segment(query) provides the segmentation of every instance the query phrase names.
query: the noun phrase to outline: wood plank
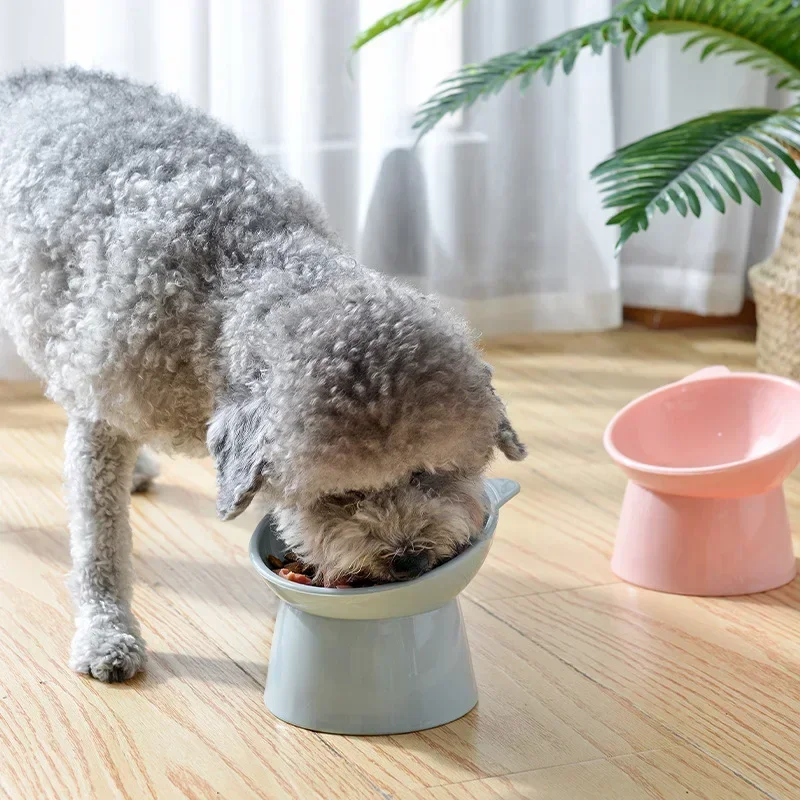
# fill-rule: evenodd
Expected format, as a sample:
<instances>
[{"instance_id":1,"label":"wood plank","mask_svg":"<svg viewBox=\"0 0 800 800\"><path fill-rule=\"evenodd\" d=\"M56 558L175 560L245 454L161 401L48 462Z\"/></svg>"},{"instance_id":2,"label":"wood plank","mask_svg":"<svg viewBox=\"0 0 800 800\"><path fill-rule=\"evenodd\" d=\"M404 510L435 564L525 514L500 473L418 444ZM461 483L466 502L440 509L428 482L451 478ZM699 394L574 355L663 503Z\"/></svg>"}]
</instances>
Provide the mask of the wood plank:
<instances>
[{"instance_id":1,"label":"wood plank","mask_svg":"<svg viewBox=\"0 0 800 800\"><path fill-rule=\"evenodd\" d=\"M479 800L530 800L534 798L562 798L570 800L597 800L602 797L617 800L673 800L684 797L698 800L765 800L765 794L697 750L683 746L526 772L506 777L492 778L433 788L421 794L398 794L396 800Z\"/></svg>"},{"instance_id":2,"label":"wood plank","mask_svg":"<svg viewBox=\"0 0 800 800\"><path fill-rule=\"evenodd\" d=\"M413 789L483 776L501 774L662 747L676 740L629 706L587 680L497 620L472 602L463 602L480 692L479 708L461 720L440 729L402 736L369 738L329 737L328 741L352 763L356 764L379 786L392 795L402 786Z\"/></svg>"},{"instance_id":3,"label":"wood plank","mask_svg":"<svg viewBox=\"0 0 800 800\"><path fill-rule=\"evenodd\" d=\"M65 415L62 409L44 398L41 385L33 382L20 382L0 381L0 428L4 429L13 428L27 429L52 424L63 424Z\"/></svg>"},{"instance_id":4,"label":"wood plank","mask_svg":"<svg viewBox=\"0 0 800 800\"><path fill-rule=\"evenodd\" d=\"M609 562L617 520L616 507L603 508L538 472L535 463L531 465L496 465L493 471L498 475L515 479L526 489L503 510L495 542L484 566L466 591L467 596L488 599L567 589L609 583L617 580L610 569ZM561 479L568 483L572 467L566 467Z\"/></svg>"},{"instance_id":5,"label":"wood plank","mask_svg":"<svg viewBox=\"0 0 800 800\"><path fill-rule=\"evenodd\" d=\"M22 429L14 427L5 428L0 421L0 531L9 531L39 526L47 528L65 523L66 516L62 483L64 426L60 423Z\"/></svg>"},{"instance_id":6,"label":"wood plank","mask_svg":"<svg viewBox=\"0 0 800 800\"><path fill-rule=\"evenodd\" d=\"M161 596L157 588L139 580L135 602L152 652L146 673L125 685L108 686L70 672L65 663L72 631L71 612L61 570L63 535L23 532L0 534L6 560L0 583L0 732L0 786L12 797L155 797L200 796L248 797L377 797L377 791L356 769L342 770L340 757L315 734L275 722L261 702L262 684L216 646L204 630L188 623L181 611Z\"/></svg>"},{"instance_id":7,"label":"wood plank","mask_svg":"<svg viewBox=\"0 0 800 800\"><path fill-rule=\"evenodd\" d=\"M627 699L635 708L768 793L780 797L800 797L800 730L795 722L800 709L800 689L796 668L800 646L791 634L799 605L793 605L790 618L783 603L798 604L798 586L762 597L733 600L671 596L616 583L610 586L489 602L487 607L532 641L620 697Z\"/></svg>"}]
</instances>

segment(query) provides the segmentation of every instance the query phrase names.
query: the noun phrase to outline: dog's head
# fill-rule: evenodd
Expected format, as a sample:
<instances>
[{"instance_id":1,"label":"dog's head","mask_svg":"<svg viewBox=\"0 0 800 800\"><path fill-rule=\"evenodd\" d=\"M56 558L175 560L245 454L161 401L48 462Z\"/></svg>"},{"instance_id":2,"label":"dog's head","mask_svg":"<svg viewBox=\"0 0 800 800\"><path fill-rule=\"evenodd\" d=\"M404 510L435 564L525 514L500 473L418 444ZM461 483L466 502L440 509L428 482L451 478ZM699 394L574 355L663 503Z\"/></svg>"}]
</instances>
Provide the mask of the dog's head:
<instances>
[{"instance_id":1,"label":"dog's head","mask_svg":"<svg viewBox=\"0 0 800 800\"><path fill-rule=\"evenodd\" d=\"M218 470L218 510L223 519L237 516L260 490L277 509L283 537L294 552L323 573L327 582L352 575L377 582L419 575L465 548L484 525L481 476L497 447L514 461L526 454L491 383L491 372L481 359L466 326L414 292L381 283L309 295L270 314L270 339L259 348L261 361L251 381L244 381L219 404L209 428L208 444Z\"/></svg>"},{"instance_id":2,"label":"dog's head","mask_svg":"<svg viewBox=\"0 0 800 800\"><path fill-rule=\"evenodd\" d=\"M466 548L482 530L486 514L481 477L462 475L455 471L435 473L419 471L393 486L378 490L349 492L324 497L308 505L284 507L277 515L279 528L287 547L304 562L315 566L326 585L348 582L381 583L415 578L456 555Z\"/></svg>"}]
</instances>

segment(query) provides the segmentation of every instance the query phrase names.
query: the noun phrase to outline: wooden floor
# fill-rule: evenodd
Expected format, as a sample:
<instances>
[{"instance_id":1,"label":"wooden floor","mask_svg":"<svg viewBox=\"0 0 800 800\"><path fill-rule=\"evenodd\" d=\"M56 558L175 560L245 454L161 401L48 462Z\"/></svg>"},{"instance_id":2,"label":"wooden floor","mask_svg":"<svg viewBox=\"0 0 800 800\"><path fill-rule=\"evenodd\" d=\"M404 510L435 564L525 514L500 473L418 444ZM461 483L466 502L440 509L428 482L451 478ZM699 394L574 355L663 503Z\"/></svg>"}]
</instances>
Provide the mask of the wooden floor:
<instances>
[{"instance_id":1,"label":"wooden floor","mask_svg":"<svg viewBox=\"0 0 800 800\"><path fill-rule=\"evenodd\" d=\"M739 369L753 366L753 346L748 332L648 332L630 329L615 334L547 337L497 343L487 356L497 369L497 385L533 454L523 465L497 462L496 473L519 480L523 493L505 508L490 558L462 598L482 698L476 710L450 726L413 735L361 739L309 733L275 721L261 704L276 601L248 564L247 543L258 512L226 524L214 518L214 478L208 462L166 461L156 491L133 500L137 580L135 605L152 653L147 673L126 685L106 686L72 673L65 667L72 623L64 577L68 567L68 544L60 484L63 415L28 386L6 385L0 389L0 796L12 798L310 798L563 798L567 800L654 798L800 798L800 582L770 594L736 599L697 599L651 593L620 583L609 570L609 559L624 480L602 452L601 433L611 415L631 398L707 364L722 362ZM787 491L795 527L800 532L800 479Z\"/></svg>"}]
</instances>

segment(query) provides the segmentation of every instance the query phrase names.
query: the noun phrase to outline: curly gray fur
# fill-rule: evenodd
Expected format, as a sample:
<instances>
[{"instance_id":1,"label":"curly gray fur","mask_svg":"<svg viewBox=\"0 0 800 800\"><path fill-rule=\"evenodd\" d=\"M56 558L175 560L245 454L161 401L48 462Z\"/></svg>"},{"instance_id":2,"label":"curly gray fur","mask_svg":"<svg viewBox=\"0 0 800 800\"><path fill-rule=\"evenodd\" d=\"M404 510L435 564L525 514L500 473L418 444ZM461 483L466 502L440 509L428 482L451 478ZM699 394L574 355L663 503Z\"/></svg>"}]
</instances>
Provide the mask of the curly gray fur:
<instances>
[{"instance_id":1,"label":"curly gray fur","mask_svg":"<svg viewBox=\"0 0 800 800\"><path fill-rule=\"evenodd\" d=\"M0 324L10 332L21 354L68 413L67 473L74 565L72 580L78 620L73 649L73 666L105 681L129 678L144 662L144 649L131 608L130 532L127 511L137 449L143 444L197 454L210 450L218 469L218 511L224 519L237 515L259 491L278 509L285 538L326 576L358 574L376 579L402 578L431 567L464 547L480 527L480 477L497 445L512 459L525 456L465 325L425 297L357 264L336 238L317 204L299 187L208 116L150 88L100 73L72 69L21 74L0 83Z\"/></svg>"}]
</instances>

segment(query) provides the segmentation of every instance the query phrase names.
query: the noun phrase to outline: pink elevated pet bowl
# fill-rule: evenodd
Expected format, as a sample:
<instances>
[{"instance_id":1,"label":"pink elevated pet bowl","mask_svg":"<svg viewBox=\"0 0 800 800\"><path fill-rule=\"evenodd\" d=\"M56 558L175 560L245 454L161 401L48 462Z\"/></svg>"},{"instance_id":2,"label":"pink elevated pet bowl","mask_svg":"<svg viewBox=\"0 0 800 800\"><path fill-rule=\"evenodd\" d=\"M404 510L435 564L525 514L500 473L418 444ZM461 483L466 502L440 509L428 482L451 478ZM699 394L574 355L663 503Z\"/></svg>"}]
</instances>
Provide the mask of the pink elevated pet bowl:
<instances>
[{"instance_id":1,"label":"pink elevated pet bowl","mask_svg":"<svg viewBox=\"0 0 800 800\"><path fill-rule=\"evenodd\" d=\"M782 585L794 579L796 568L782 484L800 460L800 384L787 379L757 373L731 373L726 367L711 367L641 397L622 409L608 425L604 438L605 449L630 479L624 498L611 569L623 580L651 589L680 594L721 596L762 592Z\"/></svg>"}]
</instances>

